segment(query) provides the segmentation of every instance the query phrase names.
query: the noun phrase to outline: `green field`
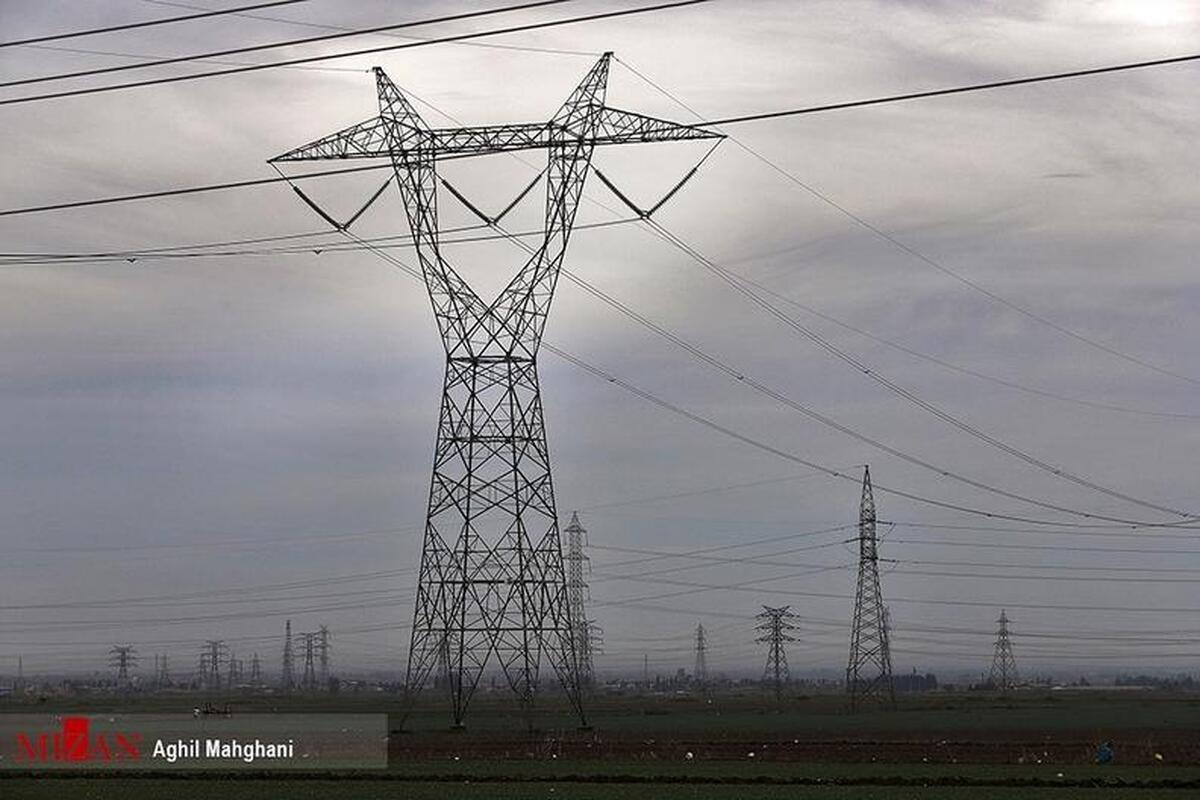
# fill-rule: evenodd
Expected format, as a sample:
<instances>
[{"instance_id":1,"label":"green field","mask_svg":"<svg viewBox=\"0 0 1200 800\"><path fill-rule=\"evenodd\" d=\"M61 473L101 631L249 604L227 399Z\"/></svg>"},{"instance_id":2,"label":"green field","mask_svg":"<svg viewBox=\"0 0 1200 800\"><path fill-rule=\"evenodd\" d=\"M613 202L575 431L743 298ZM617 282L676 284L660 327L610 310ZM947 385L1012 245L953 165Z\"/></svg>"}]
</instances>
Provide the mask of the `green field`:
<instances>
[{"instance_id":1,"label":"green field","mask_svg":"<svg viewBox=\"0 0 1200 800\"><path fill-rule=\"evenodd\" d=\"M550 698L532 715L521 715L505 695L482 695L471 711L468 730L452 731L445 709L432 696L406 718L394 696L229 697L233 714L273 712L388 712L391 750L388 769L369 773L317 773L266 780L261 772L98 777L48 775L36 782L14 770L0 771L0 798L171 798L483 798L744 798L826 798L830 800L917 798L1104 800L1200 797L1200 696L1151 692L1028 692L1006 697L951 692L903 698L899 710L848 713L838 696L786 697L780 706L767 695L744 691L703 698L690 696L602 697L591 702L591 730L580 730L564 707ZM177 712L196 703L193 696L124 699L105 697L2 708L12 712ZM1108 739L1116 746L1116 764L1094 765L1095 746Z\"/></svg>"}]
</instances>

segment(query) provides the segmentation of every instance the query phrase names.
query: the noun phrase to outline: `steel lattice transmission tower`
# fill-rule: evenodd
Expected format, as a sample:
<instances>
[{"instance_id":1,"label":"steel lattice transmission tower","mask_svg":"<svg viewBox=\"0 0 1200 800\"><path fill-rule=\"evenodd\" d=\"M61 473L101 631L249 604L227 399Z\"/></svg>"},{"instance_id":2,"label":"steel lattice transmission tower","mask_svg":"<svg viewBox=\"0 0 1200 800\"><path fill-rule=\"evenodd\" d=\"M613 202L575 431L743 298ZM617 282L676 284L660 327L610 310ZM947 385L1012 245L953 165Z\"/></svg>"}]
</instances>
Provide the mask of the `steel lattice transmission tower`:
<instances>
[{"instance_id":1,"label":"steel lattice transmission tower","mask_svg":"<svg viewBox=\"0 0 1200 800\"><path fill-rule=\"evenodd\" d=\"M708 679L707 656L707 636L703 625L698 623L695 635L695 661L693 677L696 686L703 691L707 688Z\"/></svg>"},{"instance_id":2,"label":"steel lattice transmission tower","mask_svg":"<svg viewBox=\"0 0 1200 800\"><path fill-rule=\"evenodd\" d=\"M1010 621L1007 617L1006 610L1002 610L1000 617L997 621L999 625L994 650L994 654L989 679L991 686L1005 692L1009 691L1019 683L1019 676L1011 645L1010 634L1008 626Z\"/></svg>"},{"instance_id":3,"label":"steel lattice transmission tower","mask_svg":"<svg viewBox=\"0 0 1200 800\"><path fill-rule=\"evenodd\" d=\"M303 644L304 662L301 687L306 693L315 690L317 682L314 659L317 634L313 632L303 632L297 635Z\"/></svg>"},{"instance_id":4,"label":"steel lattice transmission tower","mask_svg":"<svg viewBox=\"0 0 1200 800\"><path fill-rule=\"evenodd\" d=\"M295 686L293 643L290 618L285 625L285 635L283 648L281 674L281 687L284 692L291 692Z\"/></svg>"},{"instance_id":5,"label":"steel lattice transmission tower","mask_svg":"<svg viewBox=\"0 0 1200 800\"><path fill-rule=\"evenodd\" d=\"M317 641L316 645L317 649L319 668L318 679L322 690L328 690L329 686L329 669L331 646L330 640L331 636L327 626L322 625L318 627L317 635Z\"/></svg>"},{"instance_id":6,"label":"steel lattice transmission tower","mask_svg":"<svg viewBox=\"0 0 1200 800\"><path fill-rule=\"evenodd\" d=\"M537 358L543 331L594 149L602 145L721 138L714 132L607 107L604 102L612 53L604 54L548 122L431 129L380 67L374 70L381 114L272 159L272 163L326 159L387 158L391 159L447 360L406 680L410 704L425 683L448 642L448 671L454 724L461 725L477 684L489 663L498 663L511 687L525 704L534 699L542 656L548 657L581 721L583 717L563 559L538 379ZM547 149L545 224L540 244L491 303L481 299L443 255L439 236L437 159Z\"/></svg>"},{"instance_id":7,"label":"steel lattice transmission tower","mask_svg":"<svg viewBox=\"0 0 1200 800\"><path fill-rule=\"evenodd\" d=\"M221 667L222 661L227 659L228 649L223 640L207 640L201 654L200 669L204 686L211 691L221 691Z\"/></svg>"},{"instance_id":8,"label":"steel lattice transmission tower","mask_svg":"<svg viewBox=\"0 0 1200 800\"><path fill-rule=\"evenodd\" d=\"M588 588L585 578L585 571L591 571L587 564L589 559L583 551L587 532L580 523L577 512L573 512L570 522L565 530L567 536L566 579L569 613L572 635L572 648L576 662L575 667L578 685L584 689L590 688L594 680L593 636L594 623L587 618L586 603Z\"/></svg>"},{"instance_id":9,"label":"steel lattice transmission tower","mask_svg":"<svg viewBox=\"0 0 1200 800\"><path fill-rule=\"evenodd\" d=\"M261 662L258 653L254 651L251 662L250 683L253 688L260 688L263 682L262 679Z\"/></svg>"},{"instance_id":10,"label":"steel lattice transmission tower","mask_svg":"<svg viewBox=\"0 0 1200 800\"><path fill-rule=\"evenodd\" d=\"M774 608L763 605L764 611L755 616L760 622L755 628L762 634L755 641L768 644L768 652L763 681L772 685L777 699L780 699L784 687L790 678L785 648L785 644L796 641L791 634L797 627L790 621L795 619L795 614L790 611L790 606Z\"/></svg>"},{"instance_id":11,"label":"steel lattice transmission tower","mask_svg":"<svg viewBox=\"0 0 1200 800\"><path fill-rule=\"evenodd\" d=\"M868 466L864 470L859 521L859 562L848 666L846 674L846 688L851 708L856 708L864 701L876 701L894 707L895 699L889 644L888 612L883 600L880 585L878 565L878 546L876 532L876 512Z\"/></svg>"},{"instance_id":12,"label":"steel lattice transmission tower","mask_svg":"<svg viewBox=\"0 0 1200 800\"><path fill-rule=\"evenodd\" d=\"M114 645L109 652L109 663L111 667L117 670L117 683L120 688L128 688L130 681L129 669L137 665L138 658L135 647L128 645Z\"/></svg>"}]
</instances>

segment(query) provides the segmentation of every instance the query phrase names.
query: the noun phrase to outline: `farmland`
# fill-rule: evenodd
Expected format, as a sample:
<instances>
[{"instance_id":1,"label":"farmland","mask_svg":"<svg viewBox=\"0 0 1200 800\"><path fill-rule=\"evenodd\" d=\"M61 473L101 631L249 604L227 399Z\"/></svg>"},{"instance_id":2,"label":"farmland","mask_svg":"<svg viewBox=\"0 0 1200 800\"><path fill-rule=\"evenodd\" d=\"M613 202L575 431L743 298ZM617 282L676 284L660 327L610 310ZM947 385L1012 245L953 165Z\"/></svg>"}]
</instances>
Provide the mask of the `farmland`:
<instances>
[{"instance_id":1,"label":"farmland","mask_svg":"<svg viewBox=\"0 0 1200 800\"><path fill-rule=\"evenodd\" d=\"M437 698L429 697L405 720L398 700L375 697L232 697L232 712L389 712L389 768L373 772L295 774L267 780L261 772L217 777L211 772L132 777L62 777L36 785L9 770L5 796L70 798L162 796L167 790L175 800L220 794L225 798L294 797L531 797L610 798L651 787L655 798L796 797L847 798L1068 798L1187 797L1200 793L1200 696L1152 692L1031 692L1004 697L982 693L947 693L905 697L896 711L868 710L850 714L838 696L787 696L779 707L770 696L750 692L695 696L602 697L591 703L592 730L579 730L564 707L549 698L529 718L520 716L507 696L480 695L465 730L451 730ZM99 712L168 711L188 698L150 697L129 702L104 697L71 704L70 711ZM1114 765L1094 764L1095 747L1111 740L1118 756ZM54 711L53 704L42 704L37 711Z\"/></svg>"}]
</instances>

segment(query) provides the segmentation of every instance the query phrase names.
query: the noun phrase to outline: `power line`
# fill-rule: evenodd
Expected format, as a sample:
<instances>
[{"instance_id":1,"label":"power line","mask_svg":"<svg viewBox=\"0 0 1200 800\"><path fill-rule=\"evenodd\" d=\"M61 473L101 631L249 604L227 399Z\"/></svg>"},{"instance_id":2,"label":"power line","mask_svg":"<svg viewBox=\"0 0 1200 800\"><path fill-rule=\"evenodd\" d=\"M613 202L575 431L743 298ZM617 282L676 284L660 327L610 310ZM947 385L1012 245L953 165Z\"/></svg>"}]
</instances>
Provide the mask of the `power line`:
<instances>
[{"instance_id":1,"label":"power line","mask_svg":"<svg viewBox=\"0 0 1200 800\"><path fill-rule=\"evenodd\" d=\"M0 100L0 106L21 104L46 100L87 95L236 74L275 68L426 46L529 31L695 5L710 0L674 0L654 5L596 13L563 19L523 24L508 27L350 51L342 53L293 58L286 60L183 75L177 75L102 86L61 91ZM472 12L406 23L408 27L485 16L506 11L564 2L574 2L574 0L540 0L536 2L492 10Z\"/></svg>"},{"instance_id":2,"label":"power line","mask_svg":"<svg viewBox=\"0 0 1200 800\"><path fill-rule=\"evenodd\" d=\"M1032 76L914 92L881 96L873 98L780 110L720 118L706 121L707 125L718 126L841 110L867 107L919 99L923 99L1070 79L1185 63L1200 60L1200 53L1179 56Z\"/></svg>"},{"instance_id":3,"label":"power line","mask_svg":"<svg viewBox=\"0 0 1200 800\"><path fill-rule=\"evenodd\" d=\"M0 216L10 216L157 198L270 184L289 180L277 176L270 178L245 180L126 195L21 208L0 210ZM391 164L380 164L327 170L289 177L289 179L296 180L391 168ZM466 38L513 32L509 29L498 31L488 31L453 37L448 37L392 47L383 49L441 43ZM604 15L591 16L534 24L541 27L577 22L599 17ZM615 12L608 12L608 16L658 10L658 6ZM733 117L725 120L714 120L703 123L708 125L731 124ZM690 3L680 3L661 6L665 8ZM851 107L864 101L842 104ZM202 77L196 76L183 76L179 79ZM1189 59L1200 58L1198 55L1185 57ZM707 0L691 0L691 2L703 2ZM1153 62L1146 62L1144 66L1151 66ZM0 101L0 105L14 100Z\"/></svg>"},{"instance_id":4,"label":"power line","mask_svg":"<svg viewBox=\"0 0 1200 800\"><path fill-rule=\"evenodd\" d=\"M28 45L51 41L150 27L224 15L241 13L246 11L297 4L308 0L273 0L273 2L266 2L217 10L209 10L204 12L161 19L147 20L136 22L64 33L46 35L18 40L0 42L0 48Z\"/></svg>"},{"instance_id":5,"label":"power line","mask_svg":"<svg viewBox=\"0 0 1200 800\"><path fill-rule=\"evenodd\" d=\"M654 405L748 445L839 479L858 484L858 479L837 468L827 466L753 438L659 397L548 342L543 342L542 347L554 353L569 363ZM877 490L941 508L996 519L1058 527L1096 527L1078 523L1068 523L1044 520L983 510L926 497L876 483ZM412 278L422 280L420 274L413 268L393 256L374 247L370 247L372 252ZM1131 527L1173 527L1174 523L1126 522ZM366 241L347 231L347 236L362 244Z\"/></svg>"},{"instance_id":6,"label":"power line","mask_svg":"<svg viewBox=\"0 0 1200 800\"><path fill-rule=\"evenodd\" d=\"M739 283L736 275L714 263L651 218L649 213L638 212L643 221L659 236L692 258L758 306L838 358L942 420L1040 469L1096 491L1136 504L1192 519L1197 517L1112 490L1040 460L961 420L888 379L806 327ZM1001 496L1049 509L1087 518L1129 523L1128 519L1091 513L1009 492L941 467L861 433L771 388L658 324L602 291L564 267L561 273L586 291L644 327L701 360L708 366L736 381L831 428L898 458L936 473ZM599 177L620 199L638 211L604 175L596 170ZM531 247L509 236L513 243L529 252ZM503 233L504 228L489 220L491 227ZM456 190L451 190L464 204L470 205ZM703 164L703 160L688 174L689 178Z\"/></svg>"},{"instance_id":7,"label":"power line","mask_svg":"<svg viewBox=\"0 0 1200 800\"><path fill-rule=\"evenodd\" d=\"M467 46L516 51L598 58L602 53L598 51L589 51L484 42L467 41L456 43ZM342 26L253 14L239 14L247 18L315 29L348 31L353 29ZM165 0L143 0L143 2L164 6L203 10L203 7L179 2L169 2ZM417 39L422 37L383 34L396 38Z\"/></svg>"},{"instance_id":8,"label":"power line","mask_svg":"<svg viewBox=\"0 0 1200 800\"><path fill-rule=\"evenodd\" d=\"M1001 296L934 259L883 230L731 135L731 140L740 148L813 197L832 208L861 227L909 255L996 302L1063 335L1125 361L1159 373L1195 384L1200 384L1200 380L1162 367L1080 334ZM672 93L626 62L619 61L641 80L701 120L703 115ZM1125 67L1154 66L1153 61ZM1189 59L1200 58L1200 55L1185 57Z\"/></svg>"},{"instance_id":9,"label":"power line","mask_svg":"<svg viewBox=\"0 0 1200 800\"><path fill-rule=\"evenodd\" d=\"M571 2L576 0L536 0L522 4L429 19L344 31L316 36L240 47L181 56L167 57L142 63L109 66L0 82L2 88L100 75L161 66L192 61L198 61L289 47L299 46L355 36L366 35L431 24L436 24ZM258 68L277 65L248 64L243 66Z\"/></svg>"},{"instance_id":10,"label":"power line","mask_svg":"<svg viewBox=\"0 0 1200 800\"><path fill-rule=\"evenodd\" d=\"M783 312L740 281L738 276L705 256L653 219L646 219L645 223L669 242L761 309L824 350L874 381L945 422L992 447L1008 454L1042 471L1105 495L1136 505L1193 520L1200 519L1198 515L1147 501L1107 487L1046 462L989 434L925 400L914 392L896 383ZM906 460L949 475L946 471L919 461L896 450L871 442L876 447ZM1090 518L1099 518L1122 522L1130 521L1057 507L1054 509ZM956 475L959 480L979 488L985 487L979 483ZM1047 508L1051 505L1025 498L1019 498ZM988 491L1004 493L991 486ZM850 433L857 438L866 439L857 433Z\"/></svg>"}]
</instances>

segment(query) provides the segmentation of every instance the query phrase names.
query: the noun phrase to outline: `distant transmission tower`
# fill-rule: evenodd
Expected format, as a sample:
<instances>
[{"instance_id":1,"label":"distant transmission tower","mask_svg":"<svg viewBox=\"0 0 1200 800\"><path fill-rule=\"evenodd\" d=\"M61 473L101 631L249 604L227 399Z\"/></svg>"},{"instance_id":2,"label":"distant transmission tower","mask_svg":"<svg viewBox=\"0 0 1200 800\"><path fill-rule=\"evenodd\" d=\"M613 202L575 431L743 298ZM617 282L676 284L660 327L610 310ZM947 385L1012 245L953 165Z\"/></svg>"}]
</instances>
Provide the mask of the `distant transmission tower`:
<instances>
[{"instance_id":1,"label":"distant transmission tower","mask_svg":"<svg viewBox=\"0 0 1200 800\"><path fill-rule=\"evenodd\" d=\"M170 681L168 663L168 656L164 652L159 658L158 670L155 677L157 687L161 689L169 685Z\"/></svg>"},{"instance_id":2,"label":"distant transmission tower","mask_svg":"<svg viewBox=\"0 0 1200 800\"><path fill-rule=\"evenodd\" d=\"M592 640L592 623L587 619L585 603L587 592L587 584L585 580L585 566L589 560L584 551L586 532L578 518L578 512L573 512L570 523L566 528L568 543L566 559L568 607L568 612L572 633L573 650L576 661L577 684L584 689L589 688L593 685L594 667Z\"/></svg>"},{"instance_id":3,"label":"distant transmission tower","mask_svg":"<svg viewBox=\"0 0 1200 800\"><path fill-rule=\"evenodd\" d=\"M291 692L295 687L294 663L293 648L293 641L291 629L291 622L290 619L286 621L285 630L285 635L282 658L281 681L281 687L284 692Z\"/></svg>"},{"instance_id":4,"label":"distant transmission tower","mask_svg":"<svg viewBox=\"0 0 1200 800\"><path fill-rule=\"evenodd\" d=\"M221 668L222 662L226 660L227 648L223 640L206 640L201 659L201 668L204 686L207 690L216 692L222 689Z\"/></svg>"},{"instance_id":5,"label":"distant transmission tower","mask_svg":"<svg viewBox=\"0 0 1200 800\"><path fill-rule=\"evenodd\" d=\"M254 652L251 662L250 685L256 688L261 687L263 682L262 680L261 663L258 653Z\"/></svg>"},{"instance_id":6,"label":"distant transmission tower","mask_svg":"<svg viewBox=\"0 0 1200 800\"><path fill-rule=\"evenodd\" d=\"M1015 660L1012 650L1008 625L1010 620L1007 618L1006 611L1004 609L997 621L999 625L994 649L994 653L989 680L991 686L1005 692L1009 691L1019 683L1019 677Z\"/></svg>"},{"instance_id":7,"label":"distant transmission tower","mask_svg":"<svg viewBox=\"0 0 1200 800\"><path fill-rule=\"evenodd\" d=\"M272 164L323 159L390 158L446 354L446 369L406 678L409 705L422 688L449 640L449 677L453 722L460 726L483 673L493 658L524 705L533 702L543 655L547 657L582 723L584 719L562 552L538 380L537 353L595 146L720 138L722 134L607 107L604 99L612 53L605 53L548 122L432 130L381 68L374 68L380 115L271 159ZM547 149L545 224L542 237L532 255L493 301L485 303L443 256L437 212L438 159L526 150ZM450 191L494 227L500 217L487 217L455 190Z\"/></svg>"},{"instance_id":8,"label":"distant transmission tower","mask_svg":"<svg viewBox=\"0 0 1200 800\"><path fill-rule=\"evenodd\" d=\"M117 672L116 680L119 688L128 688L130 684L129 670L137 664L137 657L136 650L133 646L125 645L114 645L109 652L109 663Z\"/></svg>"},{"instance_id":9,"label":"distant transmission tower","mask_svg":"<svg viewBox=\"0 0 1200 800\"><path fill-rule=\"evenodd\" d=\"M304 691L311 692L316 688L316 677L314 660L315 650L316 634L312 632L305 632L298 635L304 645L304 660L303 675L301 681L301 686Z\"/></svg>"},{"instance_id":10,"label":"distant transmission tower","mask_svg":"<svg viewBox=\"0 0 1200 800\"><path fill-rule=\"evenodd\" d=\"M877 701L894 707L895 699L889 644L888 611L883 602L879 578L876 527L876 510L873 497L869 468L864 468L859 523L859 564L846 684L851 708L857 708L863 701Z\"/></svg>"},{"instance_id":11,"label":"distant transmission tower","mask_svg":"<svg viewBox=\"0 0 1200 800\"><path fill-rule=\"evenodd\" d=\"M702 624L697 624L695 636L695 663L693 676L696 686L703 691L707 688L708 679L707 656L707 641L706 632Z\"/></svg>"},{"instance_id":12,"label":"distant transmission tower","mask_svg":"<svg viewBox=\"0 0 1200 800\"><path fill-rule=\"evenodd\" d=\"M768 652L764 675L764 682L773 685L777 700L781 698L783 688L790 678L785 648L785 644L797 640L790 633L797 627L790 621L796 617L790 610L790 606L774 608L763 605L764 611L755 616L761 623L755 627L761 634L755 641L768 644Z\"/></svg>"},{"instance_id":13,"label":"distant transmission tower","mask_svg":"<svg viewBox=\"0 0 1200 800\"><path fill-rule=\"evenodd\" d=\"M316 648L317 647L319 670L319 684L322 690L327 690L329 686L329 660L331 648L329 629L324 624L318 627Z\"/></svg>"}]
</instances>

